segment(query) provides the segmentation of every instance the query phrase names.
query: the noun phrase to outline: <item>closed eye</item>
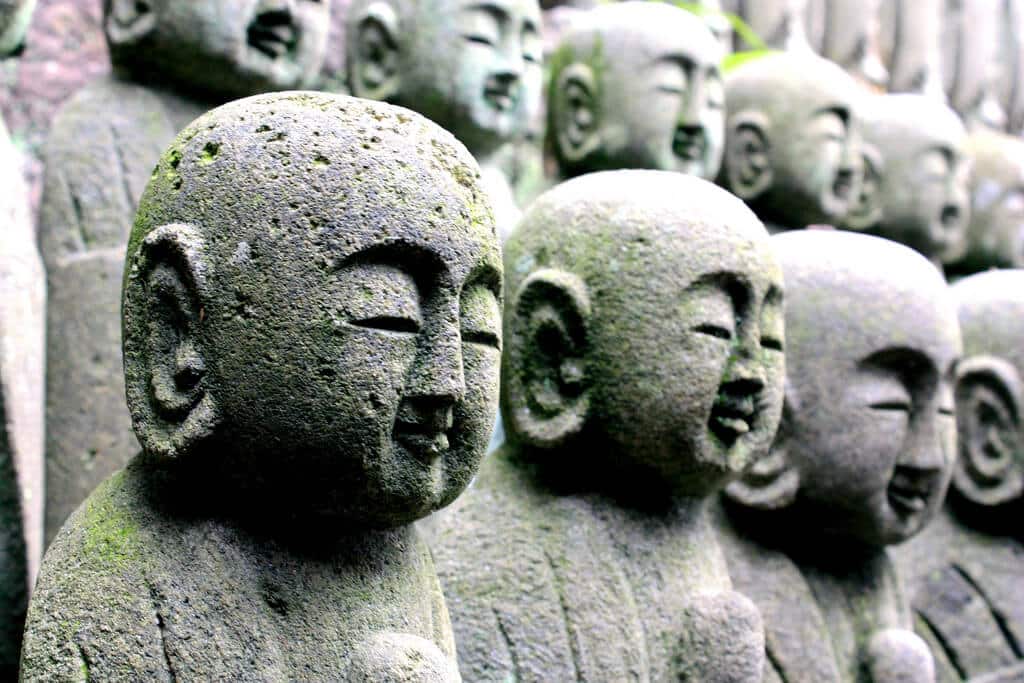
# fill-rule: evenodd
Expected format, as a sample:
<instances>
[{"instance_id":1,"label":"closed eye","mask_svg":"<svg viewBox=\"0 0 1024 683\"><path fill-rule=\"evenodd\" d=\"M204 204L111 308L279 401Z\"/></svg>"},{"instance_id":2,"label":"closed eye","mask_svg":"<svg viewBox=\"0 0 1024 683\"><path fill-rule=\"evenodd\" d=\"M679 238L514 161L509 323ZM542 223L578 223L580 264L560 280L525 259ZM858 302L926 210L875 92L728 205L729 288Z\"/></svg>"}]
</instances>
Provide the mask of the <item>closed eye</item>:
<instances>
[{"instance_id":1,"label":"closed eye","mask_svg":"<svg viewBox=\"0 0 1024 683\"><path fill-rule=\"evenodd\" d=\"M670 93L668 94L680 95L684 94L684 90L682 87L669 85L659 85L656 89L661 92Z\"/></svg>"},{"instance_id":2,"label":"closed eye","mask_svg":"<svg viewBox=\"0 0 1024 683\"><path fill-rule=\"evenodd\" d=\"M909 413L910 411L910 404L904 401L893 400L895 401L883 401L870 404L871 409L886 411L899 411Z\"/></svg>"},{"instance_id":3,"label":"closed eye","mask_svg":"<svg viewBox=\"0 0 1024 683\"><path fill-rule=\"evenodd\" d=\"M500 348L500 344L498 336L492 332L482 331L467 331L462 333L462 340L469 343L490 346L496 349Z\"/></svg>"},{"instance_id":4,"label":"closed eye","mask_svg":"<svg viewBox=\"0 0 1024 683\"><path fill-rule=\"evenodd\" d=\"M378 316L360 320L351 321L351 324L360 327L394 332L415 334L419 332L419 323L415 320L408 318L396 316Z\"/></svg>"},{"instance_id":5,"label":"closed eye","mask_svg":"<svg viewBox=\"0 0 1024 683\"><path fill-rule=\"evenodd\" d=\"M488 37L483 35L477 34L467 34L463 37L470 42L476 43L489 46L493 46L494 42Z\"/></svg>"},{"instance_id":6,"label":"closed eye","mask_svg":"<svg viewBox=\"0 0 1024 683\"><path fill-rule=\"evenodd\" d=\"M955 412L953 408L947 408L943 407L938 409L938 413L941 415L950 416L954 416Z\"/></svg>"},{"instance_id":7,"label":"closed eye","mask_svg":"<svg viewBox=\"0 0 1024 683\"><path fill-rule=\"evenodd\" d=\"M732 340L732 334L731 330L721 326L709 323L705 323L693 328L696 332L725 340Z\"/></svg>"},{"instance_id":8,"label":"closed eye","mask_svg":"<svg viewBox=\"0 0 1024 683\"><path fill-rule=\"evenodd\" d=\"M760 342L762 347L765 348L777 351L783 351L783 344L781 340L775 338L769 337L762 337Z\"/></svg>"}]
</instances>

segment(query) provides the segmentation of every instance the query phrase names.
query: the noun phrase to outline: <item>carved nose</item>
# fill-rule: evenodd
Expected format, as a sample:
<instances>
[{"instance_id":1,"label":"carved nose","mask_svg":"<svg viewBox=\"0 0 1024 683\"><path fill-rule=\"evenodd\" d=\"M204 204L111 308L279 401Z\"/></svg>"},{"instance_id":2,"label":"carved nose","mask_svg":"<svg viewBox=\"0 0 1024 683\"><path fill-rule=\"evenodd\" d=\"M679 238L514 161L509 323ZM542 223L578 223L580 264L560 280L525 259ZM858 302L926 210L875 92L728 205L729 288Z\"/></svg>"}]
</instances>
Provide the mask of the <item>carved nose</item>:
<instances>
[{"instance_id":1,"label":"carved nose","mask_svg":"<svg viewBox=\"0 0 1024 683\"><path fill-rule=\"evenodd\" d=\"M407 383L406 396L411 399L454 403L463 400L466 388L465 384L460 334L457 328L449 329L450 325L444 325L444 329L439 329L435 333L425 335L412 367Z\"/></svg>"}]
</instances>

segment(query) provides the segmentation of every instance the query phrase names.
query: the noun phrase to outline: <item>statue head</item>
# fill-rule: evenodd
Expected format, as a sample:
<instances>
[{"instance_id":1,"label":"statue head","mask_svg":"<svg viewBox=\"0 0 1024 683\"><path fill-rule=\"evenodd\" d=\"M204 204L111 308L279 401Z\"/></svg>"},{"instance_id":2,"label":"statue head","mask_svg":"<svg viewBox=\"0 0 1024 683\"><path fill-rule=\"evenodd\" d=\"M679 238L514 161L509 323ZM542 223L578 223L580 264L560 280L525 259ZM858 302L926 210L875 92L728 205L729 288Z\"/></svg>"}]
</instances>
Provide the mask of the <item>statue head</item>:
<instances>
[{"instance_id":1,"label":"statue head","mask_svg":"<svg viewBox=\"0 0 1024 683\"><path fill-rule=\"evenodd\" d=\"M1019 515L1006 518L1007 509L1024 501L1024 270L991 270L962 279L951 288L958 305L966 359L959 365L956 390L959 456L955 466L952 489L958 499L967 501L986 514L1021 535Z\"/></svg>"},{"instance_id":2,"label":"statue head","mask_svg":"<svg viewBox=\"0 0 1024 683\"><path fill-rule=\"evenodd\" d=\"M1024 267L1024 142L1017 137L979 128L970 134L967 149L968 156L974 164L969 185L970 202L970 219L962 245L962 251L950 265L953 270L970 273L992 268Z\"/></svg>"},{"instance_id":3,"label":"statue head","mask_svg":"<svg viewBox=\"0 0 1024 683\"><path fill-rule=\"evenodd\" d=\"M36 0L0 0L0 58L16 52L21 48L36 4Z\"/></svg>"},{"instance_id":4,"label":"statue head","mask_svg":"<svg viewBox=\"0 0 1024 683\"><path fill-rule=\"evenodd\" d=\"M858 112L862 125L863 178L860 193L845 222L849 229L869 232L910 246L936 262L949 260L960 246L969 220L967 133L958 115L949 107L930 97L912 94L892 94L868 96Z\"/></svg>"},{"instance_id":5,"label":"statue head","mask_svg":"<svg viewBox=\"0 0 1024 683\"><path fill-rule=\"evenodd\" d=\"M782 421L770 453L727 489L729 500L755 513L766 529L782 528L806 544L809 535L838 540L847 547L877 548L902 541L917 533L933 516L943 501L955 457L956 429L953 405L954 372L962 349L955 304L940 273L928 261L907 247L872 236L829 230L806 230L778 234L771 240L782 263L786 286L786 393ZM771 510L790 512L794 527L767 516Z\"/></svg>"},{"instance_id":6,"label":"statue head","mask_svg":"<svg viewBox=\"0 0 1024 683\"><path fill-rule=\"evenodd\" d=\"M782 278L763 225L739 200L704 180L678 173L646 170L623 170L588 174L563 183L537 198L505 245L507 287L502 382L502 411L509 444L546 466L615 481L635 474L687 496L705 497L736 476L769 445L780 415L783 371Z\"/></svg>"},{"instance_id":7,"label":"statue head","mask_svg":"<svg viewBox=\"0 0 1024 683\"><path fill-rule=\"evenodd\" d=\"M763 220L791 228L802 228L811 224L836 224L847 214L855 189L859 150L854 112L860 95L855 81L835 64L810 54L777 53L749 61L733 69L726 77L727 118L725 155L719 183L747 202Z\"/></svg>"},{"instance_id":8,"label":"statue head","mask_svg":"<svg viewBox=\"0 0 1024 683\"><path fill-rule=\"evenodd\" d=\"M593 171L632 168L679 171L713 180L721 164L724 112L724 96L720 66L723 51L703 19L687 11L664 3L634 1L599 6L579 19L562 40L553 57L548 102L548 143L565 176L574 176Z\"/></svg>"},{"instance_id":9,"label":"statue head","mask_svg":"<svg viewBox=\"0 0 1024 683\"><path fill-rule=\"evenodd\" d=\"M123 298L123 350L128 401L136 433L147 455L198 464L229 480L242 504L379 526L407 523L451 502L470 481L486 448L497 406L502 270L493 217L478 183L480 171L471 156L450 134L418 115L397 107L327 93L291 92L239 100L209 112L185 129L161 158L141 201L128 249Z\"/></svg>"},{"instance_id":10,"label":"statue head","mask_svg":"<svg viewBox=\"0 0 1024 683\"><path fill-rule=\"evenodd\" d=\"M540 8L536 0L357 0L349 6L346 24L346 65L350 90L353 95L390 102L414 109L455 134L477 158L488 157L506 142L525 135L540 108L542 47L540 32Z\"/></svg>"},{"instance_id":11,"label":"statue head","mask_svg":"<svg viewBox=\"0 0 1024 683\"><path fill-rule=\"evenodd\" d=\"M144 0L104 0L104 28L114 66L135 79L157 86L168 86L221 101L268 91L293 89L310 86L318 75L325 53L329 21L329 0Z\"/></svg>"}]
</instances>

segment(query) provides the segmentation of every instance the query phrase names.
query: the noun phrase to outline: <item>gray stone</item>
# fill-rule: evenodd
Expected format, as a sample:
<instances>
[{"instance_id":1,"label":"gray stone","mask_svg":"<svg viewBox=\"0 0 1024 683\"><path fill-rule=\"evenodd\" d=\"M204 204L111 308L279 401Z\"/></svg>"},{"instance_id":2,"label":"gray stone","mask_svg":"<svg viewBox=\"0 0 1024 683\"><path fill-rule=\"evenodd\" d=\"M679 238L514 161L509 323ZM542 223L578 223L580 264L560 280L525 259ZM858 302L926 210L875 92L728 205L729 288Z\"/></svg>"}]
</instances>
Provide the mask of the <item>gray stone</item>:
<instances>
[{"instance_id":1,"label":"gray stone","mask_svg":"<svg viewBox=\"0 0 1024 683\"><path fill-rule=\"evenodd\" d=\"M959 275L968 274L992 268L1024 267L1024 142L1016 137L982 129L972 132L968 140L967 153L972 163L969 192L971 198L970 219L960 252L948 266L947 271Z\"/></svg>"},{"instance_id":2,"label":"gray stone","mask_svg":"<svg viewBox=\"0 0 1024 683\"><path fill-rule=\"evenodd\" d=\"M552 58L548 103L547 148L557 161L560 177L574 177L588 172L629 168L678 171L713 180L719 170L723 150L724 94L720 64L723 54L721 45L701 17L668 4L647 2L624 2L601 6L578 18L563 37Z\"/></svg>"},{"instance_id":3,"label":"gray stone","mask_svg":"<svg viewBox=\"0 0 1024 683\"><path fill-rule=\"evenodd\" d=\"M0 57L7 56L16 51L22 46L29 23L36 4L36 0L0 0Z\"/></svg>"},{"instance_id":4,"label":"gray stone","mask_svg":"<svg viewBox=\"0 0 1024 683\"><path fill-rule=\"evenodd\" d=\"M721 0L724 9L741 17L754 32L770 49L792 51L805 54L810 48L804 23L806 18L808 0ZM749 46L742 45L738 35L735 50L749 49Z\"/></svg>"},{"instance_id":5,"label":"gray stone","mask_svg":"<svg viewBox=\"0 0 1024 683\"><path fill-rule=\"evenodd\" d=\"M770 453L725 490L728 512L724 547L737 589L752 597L764 616L771 681L932 681L927 645L913 633L909 607L886 547L918 534L939 510L952 472L956 438L953 411L953 373L962 351L955 304L939 272L922 257L903 246L871 236L827 230L811 230L780 234L771 239L783 267L786 286L786 392L782 420Z\"/></svg>"},{"instance_id":6,"label":"gray stone","mask_svg":"<svg viewBox=\"0 0 1024 683\"><path fill-rule=\"evenodd\" d=\"M967 151L967 133L958 115L942 102L923 95L907 94L874 95L866 99L858 111L862 125L863 178L857 200L845 221L846 227L884 237L910 246L937 264L950 261L961 251L970 215L968 188L970 161Z\"/></svg>"},{"instance_id":7,"label":"gray stone","mask_svg":"<svg viewBox=\"0 0 1024 683\"><path fill-rule=\"evenodd\" d=\"M960 114L969 127L981 126L1001 130L1007 122L997 95L999 61L1005 0L946 0L941 40L944 89L950 105Z\"/></svg>"},{"instance_id":8,"label":"gray stone","mask_svg":"<svg viewBox=\"0 0 1024 683\"><path fill-rule=\"evenodd\" d=\"M500 231L505 235L521 215L508 179L500 169L502 147L526 138L541 108L542 52L540 4L535 0L356 0L348 8L345 48L349 90L353 95L390 102L417 111L453 133L468 148L484 169L485 183L494 205Z\"/></svg>"},{"instance_id":9,"label":"gray stone","mask_svg":"<svg viewBox=\"0 0 1024 683\"><path fill-rule=\"evenodd\" d=\"M821 55L841 66L859 82L870 88L885 88L890 76L881 59L879 44L879 7L882 0L814 0L820 8L821 35L820 44L816 46Z\"/></svg>"},{"instance_id":10,"label":"gray stone","mask_svg":"<svg viewBox=\"0 0 1024 683\"><path fill-rule=\"evenodd\" d=\"M814 224L837 224L847 213L855 196L860 153L855 115L861 94L854 79L833 63L809 54L778 53L748 61L729 72L726 77L726 141L724 159L718 183L748 203L772 231L804 227Z\"/></svg>"},{"instance_id":11,"label":"gray stone","mask_svg":"<svg viewBox=\"0 0 1024 683\"><path fill-rule=\"evenodd\" d=\"M956 371L956 396L959 449L948 500L937 521L899 551L900 569L905 573L919 632L929 641L936 656L938 681L1024 681L1024 607L1019 590L1024 583L1024 538L1020 523L1024 491L1024 427L1021 420L1024 391L1024 270L1005 270L977 274L959 281L951 288L958 304L965 356Z\"/></svg>"},{"instance_id":12,"label":"gray stone","mask_svg":"<svg viewBox=\"0 0 1024 683\"><path fill-rule=\"evenodd\" d=\"M124 402L120 351L119 292L125 244L140 195L161 152L183 126L213 104L262 90L296 88L315 76L323 55L327 26L327 5L319 0L242 1L228 6L209 0L135 2L131 0L113 0L106 5L105 27L116 74L89 85L70 100L56 117L46 152L46 173L40 219L40 242L47 269L48 296L47 331L46 539L50 541L68 515L100 481L127 462L137 448Z\"/></svg>"},{"instance_id":13,"label":"gray stone","mask_svg":"<svg viewBox=\"0 0 1024 683\"><path fill-rule=\"evenodd\" d=\"M889 71L889 92L922 94L944 101L941 42L942 22L945 0L886 0L881 3L879 44L883 60Z\"/></svg>"},{"instance_id":14,"label":"gray stone","mask_svg":"<svg viewBox=\"0 0 1024 683\"><path fill-rule=\"evenodd\" d=\"M783 372L781 276L763 226L742 203L706 181L675 172L624 170L589 174L565 182L539 197L506 244L507 301L503 355L502 410L508 440L486 460L471 489L434 523L434 555L452 616L462 674L472 681L608 680L734 682L760 680L764 648L759 615L748 599L734 592L705 509L713 495L768 447L780 416Z\"/></svg>"},{"instance_id":15,"label":"gray stone","mask_svg":"<svg viewBox=\"0 0 1024 683\"><path fill-rule=\"evenodd\" d=\"M998 69L996 79L996 93L1006 119L1006 132L1018 135L1024 133L1024 88L1018 87L1024 76L1024 0L1005 0L1000 18L999 47L997 54Z\"/></svg>"},{"instance_id":16,"label":"gray stone","mask_svg":"<svg viewBox=\"0 0 1024 683\"><path fill-rule=\"evenodd\" d=\"M125 373L129 406L143 452L96 490L64 525L47 553L30 607L21 667L24 679L126 678L458 681L450 624L429 553L411 523L452 501L470 481L483 455L497 406L502 268L496 232L474 160L452 136L412 111L343 96L302 92L260 96L221 106L187 127L160 159L141 202L128 247L123 306Z\"/></svg>"}]
</instances>

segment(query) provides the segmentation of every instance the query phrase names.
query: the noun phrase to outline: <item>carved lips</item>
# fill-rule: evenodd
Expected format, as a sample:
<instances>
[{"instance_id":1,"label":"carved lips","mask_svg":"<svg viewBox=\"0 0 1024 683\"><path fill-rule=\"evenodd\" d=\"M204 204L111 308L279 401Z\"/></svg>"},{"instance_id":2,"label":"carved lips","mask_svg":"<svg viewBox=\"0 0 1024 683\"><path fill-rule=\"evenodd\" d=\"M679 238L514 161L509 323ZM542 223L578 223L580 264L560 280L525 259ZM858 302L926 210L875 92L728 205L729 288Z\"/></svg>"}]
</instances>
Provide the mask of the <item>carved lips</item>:
<instances>
[{"instance_id":1,"label":"carved lips","mask_svg":"<svg viewBox=\"0 0 1024 683\"><path fill-rule=\"evenodd\" d=\"M707 140L703 128L696 126L678 126L674 132L672 148L675 155L684 160L692 162L699 162L704 160L707 147Z\"/></svg>"},{"instance_id":2,"label":"carved lips","mask_svg":"<svg viewBox=\"0 0 1024 683\"><path fill-rule=\"evenodd\" d=\"M484 87L484 99L495 109L500 112L507 112L514 109L517 103L517 81L513 79L507 79L495 76L491 76L487 80Z\"/></svg>"},{"instance_id":3,"label":"carved lips","mask_svg":"<svg viewBox=\"0 0 1024 683\"><path fill-rule=\"evenodd\" d=\"M298 31L289 14L281 12L268 12L259 14L248 28L248 44L271 59L277 59L291 52L298 43Z\"/></svg>"},{"instance_id":4,"label":"carved lips","mask_svg":"<svg viewBox=\"0 0 1024 683\"><path fill-rule=\"evenodd\" d=\"M941 472L935 471L924 471L897 465L887 490L887 497L891 507L903 518L908 519L918 516L926 511L932 496L936 489Z\"/></svg>"},{"instance_id":5,"label":"carved lips","mask_svg":"<svg viewBox=\"0 0 1024 683\"><path fill-rule=\"evenodd\" d=\"M709 427L718 439L728 446L732 445L739 437L751 431L757 412L755 395L750 393L740 394L724 391L719 394L713 406L709 421Z\"/></svg>"},{"instance_id":6,"label":"carved lips","mask_svg":"<svg viewBox=\"0 0 1024 683\"><path fill-rule=\"evenodd\" d=\"M448 431L453 427L453 410L451 406L440 408L420 408L402 406L395 423L394 434L395 439L418 460L424 464L431 464L449 449Z\"/></svg>"}]
</instances>

